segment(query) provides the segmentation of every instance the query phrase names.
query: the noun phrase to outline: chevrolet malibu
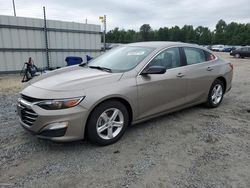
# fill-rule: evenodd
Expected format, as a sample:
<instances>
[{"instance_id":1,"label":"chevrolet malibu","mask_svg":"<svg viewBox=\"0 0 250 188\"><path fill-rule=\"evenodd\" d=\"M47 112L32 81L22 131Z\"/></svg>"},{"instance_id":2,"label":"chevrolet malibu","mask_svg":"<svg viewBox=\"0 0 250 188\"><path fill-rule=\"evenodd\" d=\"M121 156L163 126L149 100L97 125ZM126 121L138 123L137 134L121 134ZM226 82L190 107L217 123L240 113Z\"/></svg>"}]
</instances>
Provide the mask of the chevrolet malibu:
<instances>
[{"instance_id":1,"label":"chevrolet malibu","mask_svg":"<svg viewBox=\"0 0 250 188\"><path fill-rule=\"evenodd\" d=\"M61 142L77 140L87 138L91 142L98 145L106 145L114 143L120 139L130 124L135 124L152 118L195 105L203 103L210 108L214 108L220 105L226 92L230 90L233 72L233 65L229 62L223 60L212 52L196 45L172 42L142 42L123 45L103 54L90 62L60 69L42 75L28 82L21 90L17 105L17 109L21 125L27 130L36 135L37 137Z\"/></svg>"}]
</instances>

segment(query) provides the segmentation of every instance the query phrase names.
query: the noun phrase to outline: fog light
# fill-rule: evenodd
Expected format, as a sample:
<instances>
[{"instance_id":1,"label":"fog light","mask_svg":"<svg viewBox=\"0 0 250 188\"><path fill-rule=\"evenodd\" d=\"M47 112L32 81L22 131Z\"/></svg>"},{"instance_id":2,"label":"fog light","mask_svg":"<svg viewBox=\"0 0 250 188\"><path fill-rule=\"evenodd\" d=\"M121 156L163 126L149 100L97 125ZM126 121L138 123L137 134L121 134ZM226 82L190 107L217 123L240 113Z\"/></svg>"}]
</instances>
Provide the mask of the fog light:
<instances>
[{"instance_id":1,"label":"fog light","mask_svg":"<svg viewBox=\"0 0 250 188\"><path fill-rule=\"evenodd\" d=\"M57 122L49 124L43 129L46 130L53 130L67 128L68 126L68 122Z\"/></svg>"},{"instance_id":2,"label":"fog light","mask_svg":"<svg viewBox=\"0 0 250 188\"><path fill-rule=\"evenodd\" d=\"M65 135L68 125L68 122L55 122L57 123L52 123L47 125L46 127L42 129L38 135L38 137L44 138L61 137Z\"/></svg>"}]
</instances>

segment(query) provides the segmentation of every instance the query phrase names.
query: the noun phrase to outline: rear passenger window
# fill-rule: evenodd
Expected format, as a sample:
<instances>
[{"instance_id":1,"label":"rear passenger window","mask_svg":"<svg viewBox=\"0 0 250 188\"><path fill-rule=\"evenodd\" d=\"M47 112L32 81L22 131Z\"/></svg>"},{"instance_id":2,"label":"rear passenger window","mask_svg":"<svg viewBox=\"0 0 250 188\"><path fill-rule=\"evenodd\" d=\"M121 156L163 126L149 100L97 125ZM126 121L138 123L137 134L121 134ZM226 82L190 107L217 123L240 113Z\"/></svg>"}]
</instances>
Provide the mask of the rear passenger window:
<instances>
[{"instance_id":1,"label":"rear passenger window","mask_svg":"<svg viewBox=\"0 0 250 188\"><path fill-rule=\"evenodd\" d=\"M184 50L187 62L187 65L197 64L203 62L207 61L206 60L206 58L203 50L201 49L189 47L185 47L183 48Z\"/></svg>"},{"instance_id":2,"label":"rear passenger window","mask_svg":"<svg viewBox=\"0 0 250 188\"><path fill-rule=\"evenodd\" d=\"M216 58L213 54L209 52L204 50L206 61L210 61L215 59Z\"/></svg>"}]
</instances>

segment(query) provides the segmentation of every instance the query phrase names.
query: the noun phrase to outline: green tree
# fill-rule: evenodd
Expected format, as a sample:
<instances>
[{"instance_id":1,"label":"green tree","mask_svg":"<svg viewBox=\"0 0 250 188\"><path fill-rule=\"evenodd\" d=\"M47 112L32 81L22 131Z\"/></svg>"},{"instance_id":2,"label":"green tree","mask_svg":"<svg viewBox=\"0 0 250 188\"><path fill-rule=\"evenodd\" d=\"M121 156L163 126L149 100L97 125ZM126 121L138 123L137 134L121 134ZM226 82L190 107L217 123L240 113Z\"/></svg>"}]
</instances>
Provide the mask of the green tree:
<instances>
[{"instance_id":1,"label":"green tree","mask_svg":"<svg viewBox=\"0 0 250 188\"><path fill-rule=\"evenodd\" d=\"M212 40L212 34L210 30L207 27L199 26L195 29L196 43L200 44L204 44L203 45L205 44L207 45L211 44Z\"/></svg>"},{"instance_id":2,"label":"green tree","mask_svg":"<svg viewBox=\"0 0 250 188\"><path fill-rule=\"evenodd\" d=\"M129 30L119 29L118 27L113 29L108 32L106 36L107 42L116 43L127 43L141 41L179 41L192 43L203 44L217 44L222 43L220 44L237 45L250 45L250 23L245 24L235 23L237 22L232 22L228 24L224 20L219 20L214 31L210 31L208 27L199 26L195 28L191 25L185 25L181 28L176 26L169 28L165 27L161 27L157 30L152 30L149 24L143 24L140 28L139 32L133 30Z\"/></svg>"},{"instance_id":3,"label":"green tree","mask_svg":"<svg viewBox=\"0 0 250 188\"><path fill-rule=\"evenodd\" d=\"M192 25L184 25L181 30L181 37L180 41L185 42L194 43L196 42L196 38L194 29Z\"/></svg>"},{"instance_id":4,"label":"green tree","mask_svg":"<svg viewBox=\"0 0 250 188\"><path fill-rule=\"evenodd\" d=\"M221 19L221 21L220 19L216 25L216 28L214 38L214 42L219 44L223 44L227 43L225 35L227 25L225 21Z\"/></svg>"},{"instance_id":5,"label":"green tree","mask_svg":"<svg viewBox=\"0 0 250 188\"><path fill-rule=\"evenodd\" d=\"M158 33L157 38L157 40L163 41L167 41L170 40L169 37L169 29L166 27L162 28L159 28L158 32L156 33Z\"/></svg>"},{"instance_id":6,"label":"green tree","mask_svg":"<svg viewBox=\"0 0 250 188\"><path fill-rule=\"evenodd\" d=\"M169 32L170 34L169 40L172 41L182 41L182 34L180 28L177 26L170 28Z\"/></svg>"},{"instance_id":7,"label":"green tree","mask_svg":"<svg viewBox=\"0 0 250 188\"><path fill-rule=\"evenodd\" d=\"M152 30L150 25L148 24L143 24L140 28L140 32L142 41L148 41L150 38L150 33Z\"/></svg>"}]
</instances>

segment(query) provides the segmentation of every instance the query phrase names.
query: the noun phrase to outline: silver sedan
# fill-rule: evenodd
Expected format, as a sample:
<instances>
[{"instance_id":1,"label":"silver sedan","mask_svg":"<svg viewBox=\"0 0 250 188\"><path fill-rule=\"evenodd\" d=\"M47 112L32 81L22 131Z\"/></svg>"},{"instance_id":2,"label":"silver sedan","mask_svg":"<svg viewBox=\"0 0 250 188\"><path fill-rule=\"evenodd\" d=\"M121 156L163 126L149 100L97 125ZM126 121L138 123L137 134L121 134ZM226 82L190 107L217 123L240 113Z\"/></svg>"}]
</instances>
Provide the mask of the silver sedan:
<instances>
[{"instance_id":1,"label":"silver sedan","mask_svg":"<svg viewBox=\"0 0 250 188\"><path fill-rule=\"evenodd\" d=\"M154 117L202 103L206 104L207 107L214 108L220 105L226 92L230 90L231 86L233 71L233 65L229 62L223 60L208 50L199 46L182 43L170 42L141 42L121 46L109 51L89 62L74 66L60 69L47 73L32 80L25 85L21 91L17 106L20 122L24 128L41 138L49 139L55 141L69 141L87 138L91 142L100 145L106 145L111 144L119 140L125 132L128 125L138 123Z\"/></svg>"}]
</instances>

